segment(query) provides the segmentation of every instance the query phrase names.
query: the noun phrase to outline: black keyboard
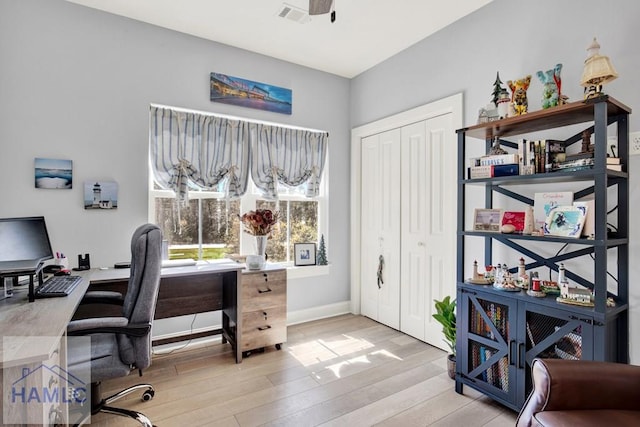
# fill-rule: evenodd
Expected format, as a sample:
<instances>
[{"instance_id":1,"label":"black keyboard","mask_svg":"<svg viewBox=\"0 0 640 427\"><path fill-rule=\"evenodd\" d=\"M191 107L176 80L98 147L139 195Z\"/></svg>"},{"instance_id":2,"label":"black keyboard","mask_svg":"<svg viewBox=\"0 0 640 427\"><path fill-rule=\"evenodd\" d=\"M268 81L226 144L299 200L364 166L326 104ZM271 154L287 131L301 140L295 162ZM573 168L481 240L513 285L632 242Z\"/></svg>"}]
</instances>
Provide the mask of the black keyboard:
<instances>
[{"instance_id":1,"label":"black keyboard","mask_svg":"<svg viewBox=\"0 0 640 427\"><path fill-rule=\"evenodd\" d=\"M68 295L81 283L82 279L80 276L53 276L45 282L42 286L38 287L35 293L35 297L63 297Z\"/></svg>"}]
</instances>

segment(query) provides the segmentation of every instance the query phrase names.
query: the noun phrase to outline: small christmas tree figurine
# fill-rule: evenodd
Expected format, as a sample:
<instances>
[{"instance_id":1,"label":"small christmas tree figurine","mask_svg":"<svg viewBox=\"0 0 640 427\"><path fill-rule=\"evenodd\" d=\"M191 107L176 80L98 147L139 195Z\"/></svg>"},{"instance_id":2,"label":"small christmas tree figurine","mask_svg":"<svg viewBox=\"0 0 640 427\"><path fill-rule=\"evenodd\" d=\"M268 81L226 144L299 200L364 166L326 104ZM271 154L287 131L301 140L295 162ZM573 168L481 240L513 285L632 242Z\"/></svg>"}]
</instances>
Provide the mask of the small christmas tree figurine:
<instances>
[{"instance_id":1,"label":"small christmas tree figurine","mask_svg":"<svg viewBox=\"0 0 640 427\"><path fill-rule=\"evenodd\" d=\"M502 87L503 82L501 81L499 76L499 72L497 72L496 77L496 79L493 85L492 99L493 105L497 106L502 93L507 93L506 88Z\"/></svg>"},{"instance_id":2,"label":"small christmas tree figurine","mask_svg":"<svg viewBox=\"0 0 640 427\"><path fill-rule=\"evenodd\" d=\"M321 237L317 258L317 265L327 265L328 263L325 244L324 235L321 235Z\"/></svg>"}]
</instances>

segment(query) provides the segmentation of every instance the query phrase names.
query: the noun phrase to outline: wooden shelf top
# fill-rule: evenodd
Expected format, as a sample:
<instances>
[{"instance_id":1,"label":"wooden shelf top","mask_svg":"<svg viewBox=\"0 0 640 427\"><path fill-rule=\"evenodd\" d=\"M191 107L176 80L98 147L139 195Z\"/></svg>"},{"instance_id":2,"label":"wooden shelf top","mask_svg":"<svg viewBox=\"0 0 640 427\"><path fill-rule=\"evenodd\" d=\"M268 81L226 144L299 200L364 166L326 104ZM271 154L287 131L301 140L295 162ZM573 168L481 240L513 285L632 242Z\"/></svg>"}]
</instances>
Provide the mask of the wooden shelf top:
<instances>
[{"instance_id":1,"label":"wooden shelf top","mask_svg":"<svg viewBox=\"0 0 640 427\"><path fill-rule=\"evenodd\" d=\"M594 99L578 101L547 109L535 111L522 115L475 125L457 130L458 134L463 132L468 136L481 139L491 139L496 136L501 137L524 134L554 128L587 122L594 120L594 106L599 103L607 102L607 116L614 116L631 113L631 109L608 95L604 95Z\"/></svg>"}]
</instances>

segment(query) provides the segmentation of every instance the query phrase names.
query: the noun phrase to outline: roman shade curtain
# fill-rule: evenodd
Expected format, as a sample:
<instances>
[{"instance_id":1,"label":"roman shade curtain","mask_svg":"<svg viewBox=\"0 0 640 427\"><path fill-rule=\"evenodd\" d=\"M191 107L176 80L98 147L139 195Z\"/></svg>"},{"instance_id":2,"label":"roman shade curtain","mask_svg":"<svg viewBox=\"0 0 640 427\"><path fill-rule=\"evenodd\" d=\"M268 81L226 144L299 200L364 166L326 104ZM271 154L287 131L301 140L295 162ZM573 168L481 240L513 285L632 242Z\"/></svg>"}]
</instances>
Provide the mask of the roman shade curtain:
<instances>
[{"instance_id":1,"label":"roman shade curtain","mask_svg":"<svg viewBox=\"0 0 640 427\"><path fill-rule=\"evenodd\" d=\"M218 191L218 186L224 181L227 200L241 197L247 190L249 170L256 185L266 200L278 200L278 183L293 187L305 184L305 196L310 197L318 196L321 178L325 162L328 139L326 132L279 126L230 118L206 113L187 111L166 107L152 105L150 111L150 160L155 182L163 189L172 189L181 205L187 202L189 188Z\"/></svg>"},{"instance_id":2,"label":"roman shade curtain","mask_svg":"<svg viewBox=\"0 0 640 427\"><path fill-rule=\"evenodd\" d=\"M228 199L234 199L241 196L246 192L248 180L250 147L249 140L249 123L217 116L184 111L168 108L151 106L150 129L150 147L151 163L156 183L163 189L172 189L176 194L177 200L183 204L188 200L188 186L205 190L217 190L220 183L226 178L225 191Z\"/></svg>"},{"instance_id":3,"label":"roman shade curtain","mask_svg":"<svg viewBox=\"0 0 640 427\"><path fill-rule=\"evenodd\" d=\"M267 200L277 200L278 194L278 183L293 187L305 184L305 196L310 197L315 197L319 195L320 181L325 162L328 138L328 133L301 129L294 129L256 123L251 132L252 148L252 180Z\"/></svg>"}]
</instances>

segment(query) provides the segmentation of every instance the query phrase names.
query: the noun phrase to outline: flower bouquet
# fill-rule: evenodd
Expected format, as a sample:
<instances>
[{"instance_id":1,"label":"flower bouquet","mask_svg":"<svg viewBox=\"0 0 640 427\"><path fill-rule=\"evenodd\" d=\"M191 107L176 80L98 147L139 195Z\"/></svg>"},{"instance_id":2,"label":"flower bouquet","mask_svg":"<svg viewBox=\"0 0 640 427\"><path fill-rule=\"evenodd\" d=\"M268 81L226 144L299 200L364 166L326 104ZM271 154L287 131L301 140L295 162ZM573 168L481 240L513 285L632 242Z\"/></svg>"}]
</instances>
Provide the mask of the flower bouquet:
<instances>
[{"instance_id":1,"label":"flower bouquet","mask_svg":"<svg viewBox=\"0 0 640 427\"><path fill-rule=\"evenodd\" d=\"M275 213L268 209L257 209L254 211L249 211L239 217L244 227L244 231L253 236L269 236L275 224L277 224L279 217L279 212L275 212Z\"/></svg>"}]
</instances>

